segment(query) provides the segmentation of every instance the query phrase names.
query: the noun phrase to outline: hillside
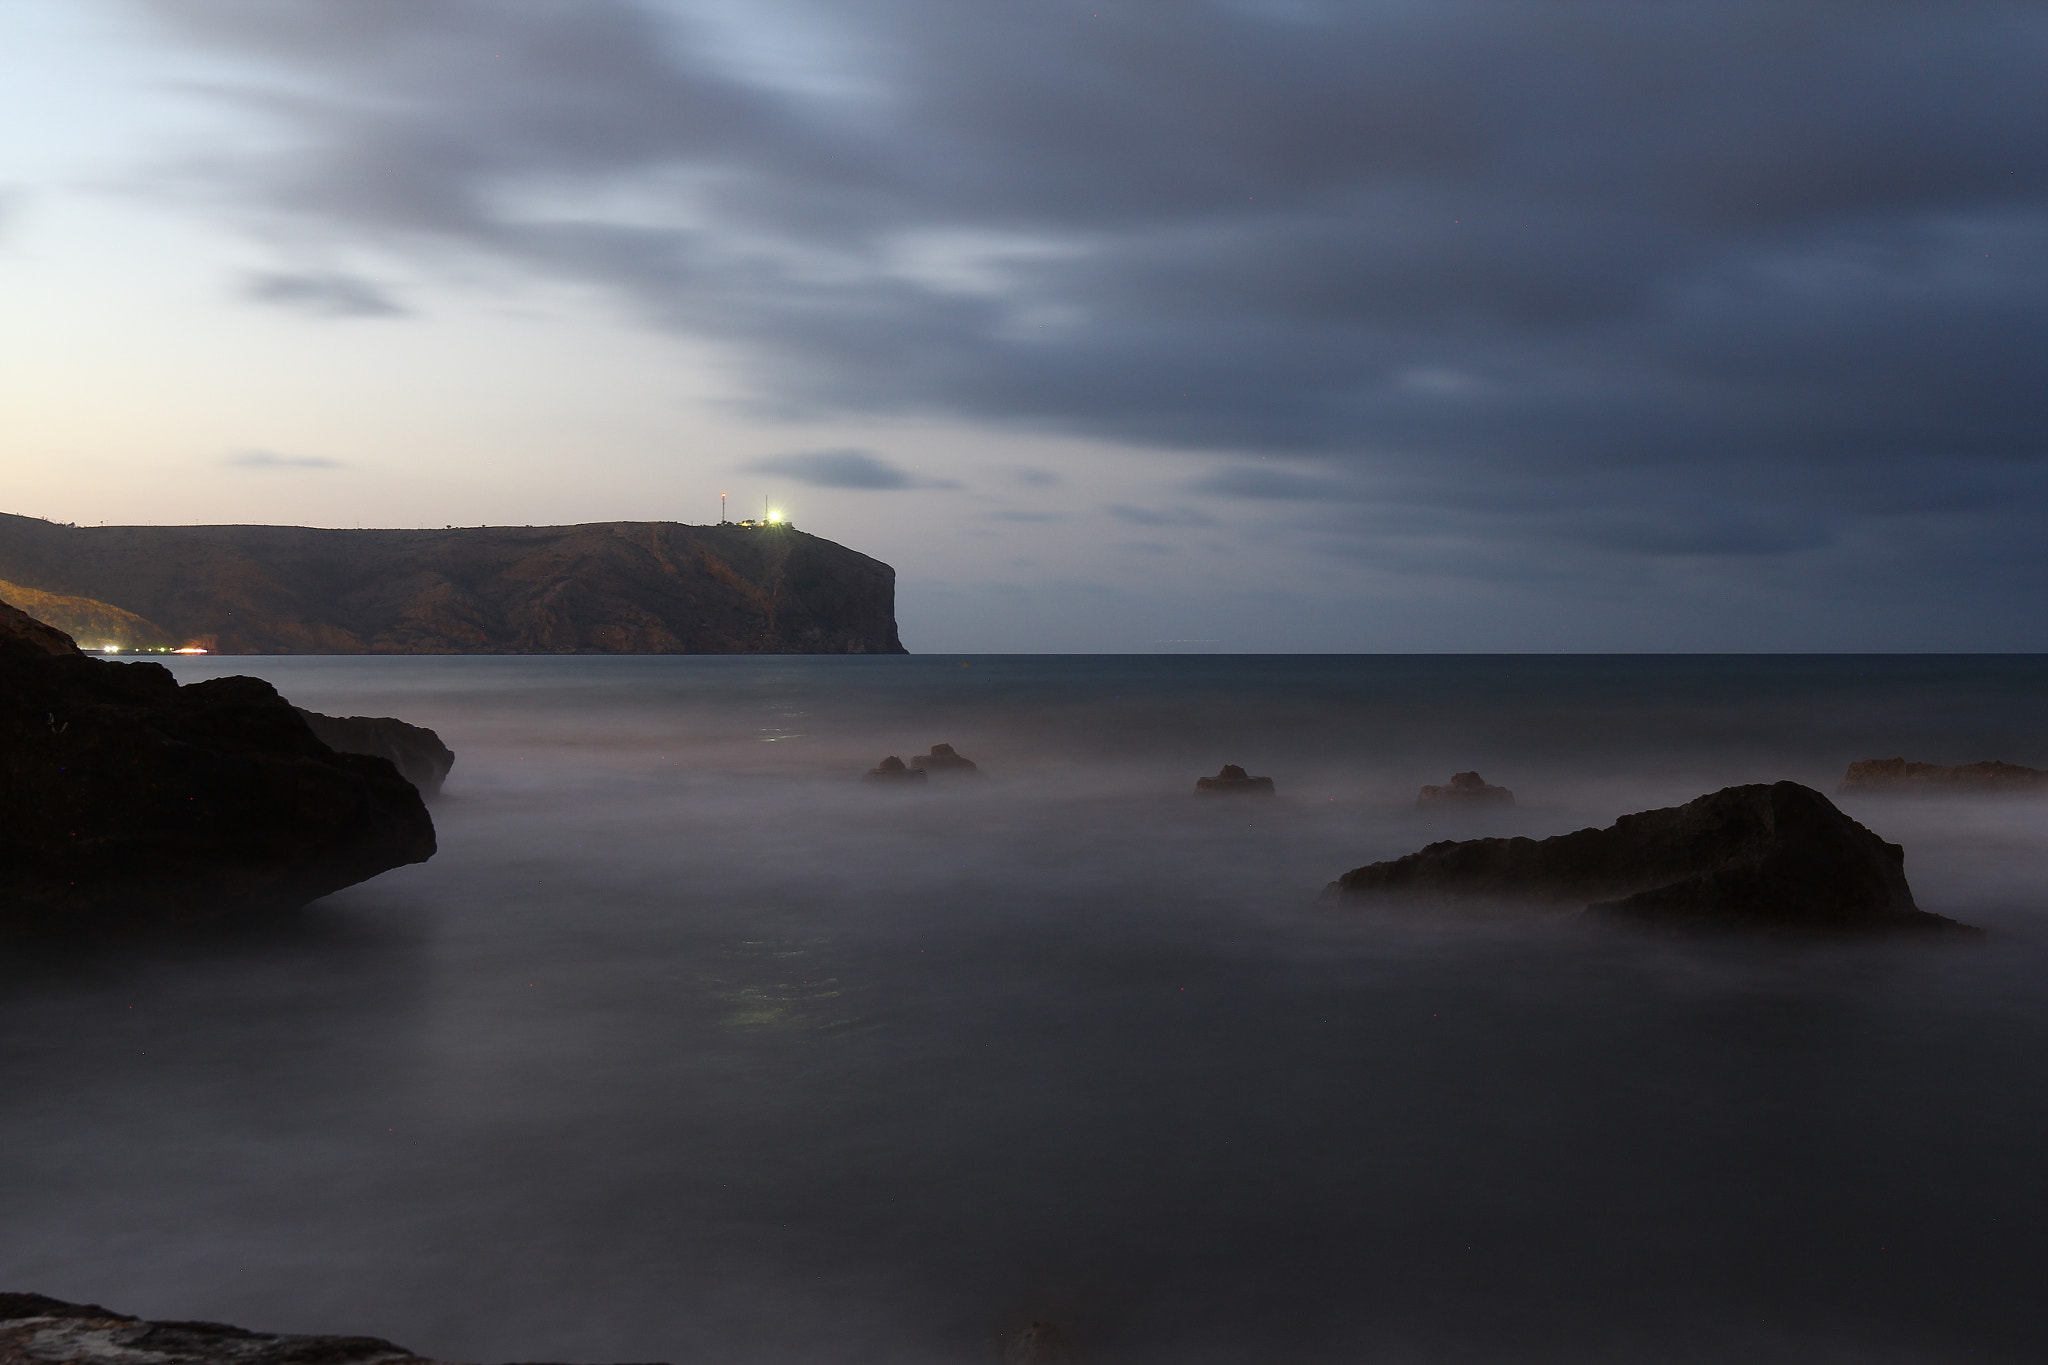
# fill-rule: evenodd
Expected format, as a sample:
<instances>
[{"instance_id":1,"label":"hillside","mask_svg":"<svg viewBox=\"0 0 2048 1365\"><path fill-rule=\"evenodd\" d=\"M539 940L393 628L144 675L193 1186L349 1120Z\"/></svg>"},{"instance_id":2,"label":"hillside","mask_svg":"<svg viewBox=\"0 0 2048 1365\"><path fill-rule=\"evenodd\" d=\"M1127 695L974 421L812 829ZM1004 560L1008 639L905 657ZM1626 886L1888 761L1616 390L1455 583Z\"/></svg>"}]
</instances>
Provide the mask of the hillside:
<instances>
[{"instance_id":1,"label":"hillside","mask_svg":"<svg viewBox=\"0 0 2048 1365\"><path fill-rule=\"evenodd\" d=\"M894 571L886 564L790 527L694 526L661 522L420 530L343 530L278 526L74 527L0 513L0 601L11 588L55 616L61 629L83 629L82 644L194 644L222 653L423 654L903 653L894 621Z\"/></svg>"}]
</instances>

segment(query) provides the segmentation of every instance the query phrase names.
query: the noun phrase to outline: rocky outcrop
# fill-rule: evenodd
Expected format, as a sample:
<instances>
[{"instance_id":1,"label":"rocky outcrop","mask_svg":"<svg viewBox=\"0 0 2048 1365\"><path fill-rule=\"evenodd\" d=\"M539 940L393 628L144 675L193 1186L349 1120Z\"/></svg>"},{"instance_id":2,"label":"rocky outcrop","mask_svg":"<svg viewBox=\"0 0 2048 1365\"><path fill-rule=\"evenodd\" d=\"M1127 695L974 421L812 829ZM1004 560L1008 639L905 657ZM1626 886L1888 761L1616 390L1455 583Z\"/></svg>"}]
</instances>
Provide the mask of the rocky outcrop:
<instances>
[{"instance_id":1,"label":"rocky outcrop","mask_svg":"<svg viewBox=\"0 0 2048 1365\"><path fill-rule=\"evenodd\" d=\"M202 1322L146 1322L93 1305L72 1304L37 1294L0 1293L0 1365L195 1365L413 1365L423 1359L387 1341L372 1337L279 1335L257 1333L221 1324Z\"/></svg>"},{"instance_id":2,"label":"rocky outcrop","mask_svg":"<svg viewBox=\"0 0 2048 1365\"><path fill-rule=\"evenodd\" d=\"M73 527L0 514L0 581L133 617L136 636L155 631L176 643L232 654L465 654L903 653L894 618L894 570L879 561L787 526L691 526L662 522L424 530L347 530L275 526Z\"/></svg>"},{"instance_id":3,"label":"rocky outcrop","mask_svg":"<svg viewBox=\"0 0 2048 1365\"><path fill-rule=\"evenodd\" d=\"M297 708L317 738L336 752L371 755L385 758L428 799L438 795L454 761L454 755L433 730L388 717L332 717Z\"/></svg>"},{"instance_id":4,"label":"rocky outcrop","mask_svg":"<svg viewBox=\"0 0 2048 1365\"><path fill-rule=\"evenodd\" d=\"M1837 789L1841 793L1864 792L1901 793L1962 793L1969 792L2026 793L2048 792L2048 772L1992 760L1955 766L1942 766L1894 758L1852 762Z\"/></svg>"},{"instance_id":5,"label":"rocky outcrop","mask_svg":"<svg viewBox=\"0 0 2048 1365\"><path fill-rule=\"evenodd\" d=\"M1276 791L1271 777L1251 777L1241 766L1230 764L1223 767L1216 776L1196 779L1195 790L1197 795L1240 794L1272 796Z\"/></svg>"},{"instance_id":6,"label":"rocky outcrop","mask_svg":"<svg viewBox=\"0 0 2048 1365\"><path fill-rule=\"evenodd\" d=\"M983 775L976 763L958 754L951 744L940 743L933 745L929 753L912 758L909 762L909 766L923 771L935 777L947 778L958 777L979 777Z\"/></svg>"},{"instance_id":7,"label":"rocky outcrop","mask_svg":"<svg viewBox=\"0 0 2048 1365\"><path fill-rule=\"evenodd\" d=\"M426 860L435 850L433 826L417 791L385 759L333 752L269 684L251 677L220 678L180 687L169 671L156 663L123 663L86 657L62 634L0 603L0 936L101 931L170 925L233 914L296 907L394 867Z\"/></svg>"},{"instance_id":8,"label":"rocky outcrop","mask_svg":"<svg viewBox=\"0 0 2048 1365\"><path fill-rule=\"evenodd\" d=\"M890 756L863 775L863 781L890 784L923 783L928 779L924 770L906 765L900 757Z\"/></svg>"},{"instance_id":9,"label":"rocky outcrop","mask_svg":"<svg viewBox=\"0 0 2048 1365\"><path fill-rule=\"evenodd\" d=\"M1547 839L1501 838L1438 842L1403 858L1353 869L1330 888L1342 898L1432 905L1527 903L1583 907L1598 914L1680 928L1733 928L1787 931L1962 930L1967 926L1917 908L1903 871L1903 852L1839 811L1824 795L1793 782L1729 787L1681 806L1627 815L1606 829L1587 829Z\"/></svg>"},{"instance_id":10,"label":"rocky outcrop","mask_svg":"<svg viewBox=\"0 0 2048 1365\"><path fill-rule=\"evenodd\" d=\"M1444 786L1426 785L1419 790L1417 807L1505 806L1513 804L1513 794L1509 789L1487 784L1477 772L1455 773Z\"/></svg>"},{"instance_id":11,"label":"rocky outcrop","mask_svg":"<svg viewBox=\"0 0 2048 1365\"><path fill-rule=\"evenodd\" d=\"M91 1304L75 1304L32 1293L0 1293L0 1365L440 1365L379 1337L266 1334L218 1323L185 1321L145 1321Z\"/></svg>"}]
</instances>

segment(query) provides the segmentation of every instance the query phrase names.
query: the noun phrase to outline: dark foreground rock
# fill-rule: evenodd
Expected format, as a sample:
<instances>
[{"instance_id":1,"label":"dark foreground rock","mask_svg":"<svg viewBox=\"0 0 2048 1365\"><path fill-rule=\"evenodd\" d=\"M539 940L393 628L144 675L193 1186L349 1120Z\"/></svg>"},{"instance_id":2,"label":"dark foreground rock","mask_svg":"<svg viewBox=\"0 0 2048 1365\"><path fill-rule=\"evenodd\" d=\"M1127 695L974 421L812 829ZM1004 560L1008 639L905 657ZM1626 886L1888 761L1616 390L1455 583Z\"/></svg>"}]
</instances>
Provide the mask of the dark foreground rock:
<instances>
[{"instance_id":1,"label":"dark foreground rock","mask_svg":"<svg viewBox=\"0 0 2048 1365\"><path fill-rule=\"evenodd\" d=\"M94 1305L73 1304L31 1293L0 1293L0 1365L438 1365L392 1343L375 1337L265 1334L213 1322L144 1321Z\"/></svg>"},{"instance_id":2,"label":"dark foreground rock","mask_svg":"<svg viewBox=\"0 0 2048 1365\"><path fill-rule=\"evenodd\" d=\"M1445 785L1424 785L1418 793L1417 807L1505 806L1514 804L1511 789L1489 784L1476 772L1455 773Z\"/></svg>"},{"instance_id":3,"label":"dark foreground rock","mask_svg":"<svg viewBox=\"0 0 2048 1365\"><path fill-rule=\"evenodd\" d=\"M1501 838L1438 842L1403 858L1353 869L1330 888L1343 898L1443 905L1515 902L1584 907L1597 914L1681 928L1727 928L1780 931L1974 930L1916 907L1903 871L1903 852L1842 813L1820 792L1789 782L1730 787L1680 806L1624 816L1608 829L1587 829L1547 839Z\"/></svg>"},{"instance_id":4,"label":"dark foreground rock","mask_svg":"<svg viewBox=\"0 0 2048 1365\"><path fill-rule=\"evenodd\" d=\"M2048 792L2048 772L1992 760L1950 767L1891 758L1850 763L1838 792L1930 793L1971 792L2021 793Z\"/></svg>"},{"instance_id":5,"label":"dark foreground rock","mask_svg":"<svg viewBox=\"0 0 2048 1365\"><path fill-rule=\"evenodd\" d=\"M454 755L433 730L388 717L333 717L296 708L318 739L336 752L371 755L388 759L426 798L438 795L454 761Z\"/></svg>"},{"instance_id":6,"label":"dark foreground rock","mask_svg":"<svg viewBox=\"0 0 2048 1365\"><path fill-rule=\"evenodd\" d=\"M931 752L909 760L909 766L922 770L935 777L981 777L982 773L975 762L958 754L950 743L933 744Z\"/></svg>"},{"instance_id":7,"label":"dark foreground rock","mask_svg":"<svg viewBox=\"0 0 2048 1365\"><path fill-rule=\"evenodd\" d=\"M923 783L927 778L925 771L919 768L907 766L899 756L889 756L863 776L864 781L888 784Z\"/></svg>"},{"instance_id":8,"label":"dark foreground rock","mask_svg":"<svg viewBox=\"0 0 2048 1365\"><path fill-rule=\"evenodd\" d=\"M1195 785L1196 795L1243 794L1271 796L1275 794L1273 779L1264 776L1250 777L1242 767L1232 764L1223 767L1215 777L1198 778Z\"/></svg>"},{"instance_id":9,"label":"dark foreground rock","mask_svg":"<svg viewBox=\"0 0 2048 1365\"><path fill-rule=\"evenodd\" d=\"M383 758L333 752L269 684L255 678L226 677L180 687L169 671L154 663L119 663L86 657L65 636L0 602L0 937L165 926L236 914L293 908L397 866L424 861L435 852L434 827L417 791Z\"/></svg>"}]
</instances>

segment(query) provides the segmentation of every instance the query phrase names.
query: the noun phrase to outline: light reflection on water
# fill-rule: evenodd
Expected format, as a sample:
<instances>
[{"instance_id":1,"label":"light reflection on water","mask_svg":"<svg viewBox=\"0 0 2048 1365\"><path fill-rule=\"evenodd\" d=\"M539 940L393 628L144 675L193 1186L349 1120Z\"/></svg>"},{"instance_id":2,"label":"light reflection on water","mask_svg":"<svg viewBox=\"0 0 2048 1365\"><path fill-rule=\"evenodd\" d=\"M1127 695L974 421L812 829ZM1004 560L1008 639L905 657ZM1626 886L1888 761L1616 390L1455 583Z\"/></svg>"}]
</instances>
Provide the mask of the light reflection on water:
<instances>
[{"instance_id":1,"label":"light reflection on water","mask_svg":"<svg viewBox=\"0 0 2048 1365\"><path fill-rule=\"evenodd\" d=\"M330 898L292 922L164 950L18 956L4 979L5 1286L269 1329L373 1332L447 1359L982 1361L998 1328L1050 1316L1097 1361L2029 1360L2038 1357L2048 1014L2042 1003L2043 806L2029 801L1869 801L1847 808L1906 849L1922 905L1996 930L1983 946L1682 944L1545 923L1441 923L1329 908L1314 893L1343 869L1448 836L1560 832L1739 781L1789 777L1826 788L1857 757L2048 762L2048 663L2029 659L1178 659L314 659L181 662L184 678L253 671L310 708L428 723L457 750L435 860ZM854 780L881 757L942 741L984 764L987 782L881 792ZM1414 788L1471 767L1518 791L1518 807L1457 819L1413 810ZM1194 801L1191 782L1231 761L1279 780L1273 802Z\"/></svg>"}]
</instances>

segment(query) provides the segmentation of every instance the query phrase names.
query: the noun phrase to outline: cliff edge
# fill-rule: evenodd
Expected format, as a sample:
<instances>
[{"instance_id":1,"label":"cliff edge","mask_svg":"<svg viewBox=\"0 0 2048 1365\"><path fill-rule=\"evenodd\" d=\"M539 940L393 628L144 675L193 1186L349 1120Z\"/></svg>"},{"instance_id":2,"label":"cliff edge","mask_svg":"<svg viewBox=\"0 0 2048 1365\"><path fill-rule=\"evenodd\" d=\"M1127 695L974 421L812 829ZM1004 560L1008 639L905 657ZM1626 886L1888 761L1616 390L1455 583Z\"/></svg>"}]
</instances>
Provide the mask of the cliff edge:
<instances>
[{"instance_id":1,"label":"cliff edge","mask_svg":"<svg viewBox=\"0 0 2048 1365\"><path fill-rule=\"evenodd\" d=\"M0 579L84 611L104 609L90 627L112 635L103 641L78 621L82 644L137 648L164 640L230 654L600 654L903 653L894 617L894 570L883 562L787 526L693 526L664 522L622 522L546 527L484 527L437 530L347 530L280 526L76 527L0 513ZM151 639L119 636L123 620Z\"/></svg>"}]
</instances>

